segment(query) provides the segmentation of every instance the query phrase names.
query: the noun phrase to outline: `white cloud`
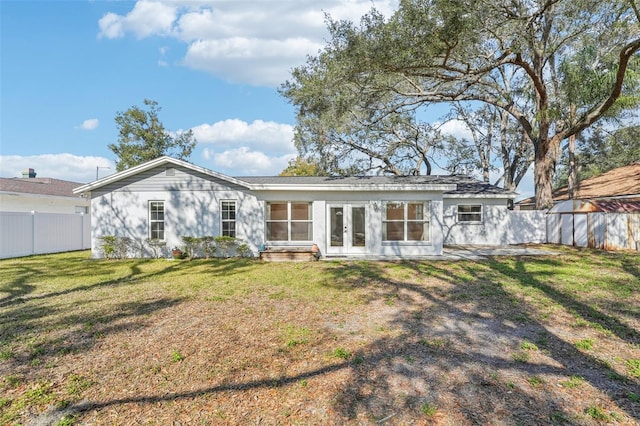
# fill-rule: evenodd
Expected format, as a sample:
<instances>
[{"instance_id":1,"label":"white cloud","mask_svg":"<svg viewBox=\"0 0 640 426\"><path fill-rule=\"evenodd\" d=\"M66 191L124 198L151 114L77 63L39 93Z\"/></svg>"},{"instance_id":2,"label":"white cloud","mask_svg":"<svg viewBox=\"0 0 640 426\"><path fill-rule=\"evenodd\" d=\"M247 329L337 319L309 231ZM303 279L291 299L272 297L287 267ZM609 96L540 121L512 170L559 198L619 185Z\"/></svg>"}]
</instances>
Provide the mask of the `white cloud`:
<instances>
[{"instance_id":1,"label":"white cloud","mask_svg":"<svg viewBox=\"0 0 640 426\"><path fill-rule=\"evenodd\" d=\"M100 37L117 38L132 34L139 38L154 36L170 36L186 44L187 48L186 55L180 63L188 67L208 72L226 80L257 85L276 86L285 81L291 68L303 64L307 55L314 55L323 47L328 36L325 23L325 11L334 19L350 19L356 21L373 6L389 17L397 5L397 0L384 0L372 2L368 0L334 1L244 1L240 2L216 1L139 0L127 15L107 13L99 21ZM165 60L160 60L161 65L166 65Z\"/></svg>"},{"instance_id":2,"label":"white cloud","mask_svg":"<svg viewBox=\"0 0 640 426\"><path fill-rule=\"evenodd\" d=\"M256 38L277 40L289 37L293 34L320 41L326 35L325 12L335 19L348 19L359 22L360 17L371 9L373 2L365 0L350 1L319 1L315 2L289 1L276 2L268 1L219 2L211 1L198 3L196 7L189 8L179 18L175 26L176 36L185 41L221 39L236 37ZM387 16L391 14L397 2L385 1L375 2L376 7Z\"/></svg>"},{"instance_id":3,"label":"white cloud","mask_svg":"<svg viewBox=\"0 0 640 426\"><path fill-rule=\"evenodd\" d=\"M443 134L452 136L458 139L465 139L469 141L473 140L472 134L469 128L465 122L461 120L453 119L446 122L440 126L440 130L441 130Z\"/></svg>"},{"instance_id":4,"label":"white cloud","mask_svg":"<svg viewBox=\"0 0 640 426\"><path fill-rule=\"evenodd\" d=\"M256 120L250 123L237 119L228 119L211 124L203 124L192 128L195 136L201 146L205 146L202 152L202 158L211 164L211 168L217 171L234 176L243 175L274 175L280 173L297 154L293 141L294 129L291 125L270 121Z\"/></svg>"},{"instance_id":5,"label":"white cloud","mask_svg":"<svg viewBox=\"0 0 640 426\"><path fill-rule=\"evenodd\" d=\"M304 38L292 38L281 40L272 40L241 38L236 37L227 39L213 40L199 40L190 45L182 63L191 68L205 71L231 82L240 83L247 83L258 86L269 86L274 87L286 81L292 68L303 63L306 55L318 51L323 45Z\"/></svg>"},{"instance_id":6,"label":"white cloud","mask_svg":"<svg viewBox=\"0 0 640 426\"><path fill-rule=\"evenodd\" d=\"M100 19L98 23L101 30L98 37L105 37L110 39L123 37L125 32L123 22L124 18L116 14L112 13L107 13Z\"/></svg>"},{"instance_id":7,"label":"white cloud","mask_svg":"<svg viewBox=\"0 0 640 426\"><path fill-rule=\"evenodd\" d=\"M271 156L259 151L254 151L247 147L239 147L241 148L232 149L221 152L216 152L208 148L203 151L203 158L211 162L215 170L232 176L245 175L275 175L282 171L287 165L289 160L295 157L295 154L287 154L279 156Z\"/></svg>"},{"instance_id":8,"label":"white cloud","mask_svg":"<svg viewBox=\"0 0 640 426\"><path fill-rule=\"evenodd\" d=\"M31 168L35 169L38 177L46 177L83 183L87 183L94 180L96 176L96 167L100 167L99 172L100 178L115 172L115 164L111 161L103 157L89 156L79 156L66 153L59 154L48 154L28 156L20 156L16 155L0 156L0 175L3 177L22 177L22 171Z\"/></svg>"},{"instance_id":9,"label":"white cloud","mask_svg":"<svg viewBox=\"0 0 640 426\"><path fill-rule=\"evenodd\" d=\"M91 118L93 119L88 119L83 121L83 122L80 126L81 129L86 130L92 130L96 129L99 125L99 120L96 118Z\"/></svg>"},{"instance_id":10,"label":"white cloud","mask_svg":"<svg viewBox=\"0 0 640 426\"><path fill-rule=\"evenodd\" d=\"M123 37L128 32L135 34L139 38L148 37L154 35L169 35L172 30L172 26L177 17L177 8L169 2L144 0L140 0L135 5L132 11L123 16L112 13L105 14L99 21L100 32L98 37L105 37L110 39Z\"/></svg>"},{"instance_id":11,"label":"white cloud","mask_svg":"<svg viewBox=\"0 0 640 426\"><path fill-rule=\"evenodd\" d=\"M237 119L228 119L211 124L203 124L192 128L195 137L200 144L212 144L222 148L245 146L267 150L274 153L291 153L296 151L293 143L294 129L291 125L269 121L257 120L250 123Z\"/></svg>"}]
</instances>

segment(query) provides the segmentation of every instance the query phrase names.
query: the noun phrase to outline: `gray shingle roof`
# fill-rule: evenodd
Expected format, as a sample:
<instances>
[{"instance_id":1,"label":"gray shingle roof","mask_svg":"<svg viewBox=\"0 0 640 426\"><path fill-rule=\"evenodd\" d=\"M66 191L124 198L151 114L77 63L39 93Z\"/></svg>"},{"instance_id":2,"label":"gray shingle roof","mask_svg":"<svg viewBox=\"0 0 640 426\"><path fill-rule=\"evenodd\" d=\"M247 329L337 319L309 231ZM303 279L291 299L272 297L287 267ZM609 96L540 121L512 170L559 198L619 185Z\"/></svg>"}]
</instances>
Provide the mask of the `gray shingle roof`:
<instances>
[{"instance_id":1,"label":"gray shingle roof","mask_svg":"<svg viewBox=\"0 0 640 426\"><path fill-rule=\"evenodd\" d=\"M313 184L336 185L345 185L394 184L400 184L404 183L409 184L444 184L451 183L449 180L443 179L443 176L404 176L400 177L394 176L347 176L343 177L307 176L248 176L237 178L251 184L277 184L294 185L298 184L305 185Z\"/></svg>"},{"instance_id":2,"label":"gray shingle roof","mask_svg":"<svg viewBox=\"0 0 640 426\"><path fill-rule=\"evenodd\" d=\"M312 185L316 184L331 185L363 185L404 184L418 185L421 184L431 185L436 184L453 184L457 185L457 190L445 192L448 194L483 194L488 195L493 194L498 195L511 194L515 194L502 188L489 184L484 183L470 177L461 175L430 175L426 176L349 176L345 177L301 176L255 176L237 177L237 179L244 181L250 184L256 184L271 185L275 184L290 185Z\"/></svg>"},{"instance_id":3,"label":"gray shingle roof","mask_svg":"<svg viewBox=\"0 0 640 426\"><path fill-rule=\"evenodd\" d=\"M79 196L73 193L73 189L83 184L81 183L49 178L0 178L0 192L7 192L43 195L72 197L76 198Z\"/></svg>"}]
</instances>

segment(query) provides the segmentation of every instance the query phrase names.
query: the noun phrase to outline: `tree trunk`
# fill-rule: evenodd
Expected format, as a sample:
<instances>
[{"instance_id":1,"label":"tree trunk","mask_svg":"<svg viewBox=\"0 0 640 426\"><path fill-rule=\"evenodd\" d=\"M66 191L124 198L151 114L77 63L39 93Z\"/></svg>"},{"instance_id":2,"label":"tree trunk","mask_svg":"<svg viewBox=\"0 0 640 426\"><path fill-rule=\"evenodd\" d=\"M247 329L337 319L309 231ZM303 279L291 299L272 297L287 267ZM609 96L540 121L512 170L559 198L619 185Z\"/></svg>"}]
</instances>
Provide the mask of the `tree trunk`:
<instances>
[{"instance_id":1,"label":"tree trunk","mask_svg":"<svg viewBox=\"0 0 640 426\"><path fill-rule=\"evenodd\" d=\"M569 161L568 166L568 199L575 199L577 191L577 167L575 155L575 145L576 135L571 135L568 140L568 157Z\"/></svg>"},{"instance_id":2,"label":"tree trunk","mask_svg":"<svg viewBox=\"0 0 640 426\"><path fill-rule=\"evenodd\" d=\"M575 156L575 151L576 135L574 134L568 137L568 199L574 199L576 195L577 187L577 166ZM572 123L575 119L576 111L576 105L572 103L570 107L570 119Z\"/></svg>"},{"instance_id":3,"label":"tree trunk","mask_svg":"<svg viewBox=\"0 0 640 426\"><path fill-rule=\"evenodd\" d=\"M517 185L514 185L514 179L511 159L509 154L507 128L509 116L507 111L501 111L500 136L501 152L504 174L504 182L503 186L506 190L515 191Z\"/></svg>"},{"instance_id":4,"label":"tree trunk","mask_svg":"<svg viewBox=\"0 0 640 426\"><path fill-rule=\"evenodd\" d=\"M552 186L552 181L554 176L557 153L557 149L560 144L556 137L547 141L535 140L534 143L535 158L534 163L534 181L535 191L536 209L541 210L553 207Z\"/></svg>"}]
</instances>

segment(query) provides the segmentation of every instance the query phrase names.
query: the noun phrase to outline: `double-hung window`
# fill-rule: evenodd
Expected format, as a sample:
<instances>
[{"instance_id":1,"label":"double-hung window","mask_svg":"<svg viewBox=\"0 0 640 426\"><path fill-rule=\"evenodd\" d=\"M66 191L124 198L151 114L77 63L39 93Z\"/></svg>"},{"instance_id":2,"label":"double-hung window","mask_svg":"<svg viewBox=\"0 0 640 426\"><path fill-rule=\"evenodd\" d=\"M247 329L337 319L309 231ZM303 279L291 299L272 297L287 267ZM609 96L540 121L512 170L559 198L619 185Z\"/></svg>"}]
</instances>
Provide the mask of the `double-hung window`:
<instances>
[{"instance_id":1,"label":"double-hung window","mask_svg":"<svg viewBox=\"0 0 640 426\"><path fill-rule=\"evenodd\" d=\"M266 232L268 241L312 241L312 230L313 226L312 211L312 203L308 202L269 202L266 206Z\"/></svg>"},{"instance_id":2,"label":"double-hung window","mask_svg":"<svg viewBox=\"0 0 640 426\"><path fill-rule=\"evenodd\" d=\"M457 222L482 222L482 204L478 205L457 205Z\"/></svg>"},{"instance_id":3,"label":"double-hung window","mask_svg":"<svg viewBox=\"0 0 640 426\"><path fill-rule=\"evenodd\" d=\"M430 241L430 225L429 220L430 202L410 202L389 201L384 204L383 229L383 241Z\"/></svg>"},{"instance_id":4,"label":"double-hung window","mask_svg":"<svg viewBox=\"0 0 640 426\"><path fill-rule=\"evenodd\" d=\"M152 239L164 240L165 238L164 205L164 201L149 201L149 237Z\"/></svg>"},{"instance_id":5,"label":"double-hung window","mask_svg":"<svg viewBox=\"0 0 640 426\"><path fill-rule=\"evenodd\" d=\"M232 200L222 200L221 203L221 235L236 238L236 201Z\"/></svg>"}]
</instances>

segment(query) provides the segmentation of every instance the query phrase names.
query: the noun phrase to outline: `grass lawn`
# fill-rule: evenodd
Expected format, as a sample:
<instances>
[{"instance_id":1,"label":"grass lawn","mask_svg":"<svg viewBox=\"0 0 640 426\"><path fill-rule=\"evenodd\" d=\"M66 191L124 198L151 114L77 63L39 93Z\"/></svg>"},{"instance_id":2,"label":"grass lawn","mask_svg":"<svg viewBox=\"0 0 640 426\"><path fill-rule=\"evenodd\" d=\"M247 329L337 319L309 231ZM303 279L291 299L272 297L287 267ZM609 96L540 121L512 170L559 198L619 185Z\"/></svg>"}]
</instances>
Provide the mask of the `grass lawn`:
<instances>
[{"instance_id":1,"label":"grass lawn","mask_svg":"<svg viewBox=\"0 0 640 426\"><path fill-rule=\"evenodd\" d=\"M93 261L87 251L0 261L0 424L258 424L527 424L640 424L640 254L612 253L556 247L561 255L544 257L499 257L480 262L456 261L264 263L248 259L178 261L168 260Z\"/></svg>"}]
</instances>

